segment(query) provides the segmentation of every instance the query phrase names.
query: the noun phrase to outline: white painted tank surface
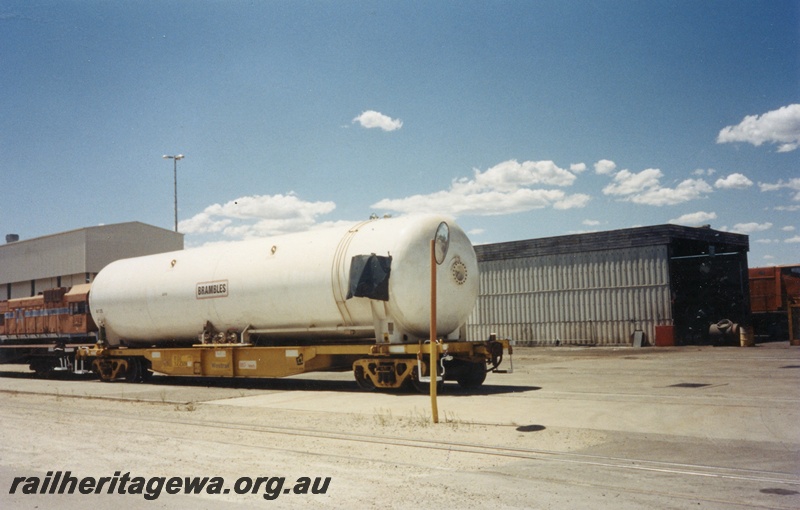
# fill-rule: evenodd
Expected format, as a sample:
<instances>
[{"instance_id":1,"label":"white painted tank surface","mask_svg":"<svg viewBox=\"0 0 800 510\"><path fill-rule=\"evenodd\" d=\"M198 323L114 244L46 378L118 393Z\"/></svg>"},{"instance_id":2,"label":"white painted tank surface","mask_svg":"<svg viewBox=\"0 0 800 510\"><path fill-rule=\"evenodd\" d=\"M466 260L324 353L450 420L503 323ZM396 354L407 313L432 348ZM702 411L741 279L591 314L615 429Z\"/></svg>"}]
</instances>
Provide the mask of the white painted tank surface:
<instances>
[{"instance_id":1,"label":"white painted tank surface","mask_svg":"<svg viewBox=\"0 0 800 510\"><path fill-rule=\"evenodd\" d=\"M120 260L107 265L95 278L90 293L90 306L94 320L103 327L109 344L152 345L174 341L195 342L210 330L240 334L246 330L259 338L321 341L348 338L374 338L380 342L414 342L430 337L430 243L442 222L449 228L449 243L443 262L437 266L437 336L457 338L477 299L479 282L476 255L464 231L448 218L430 215L414 215L371 220L347 227L311 231Z\"/></svg>"}]
</instances>

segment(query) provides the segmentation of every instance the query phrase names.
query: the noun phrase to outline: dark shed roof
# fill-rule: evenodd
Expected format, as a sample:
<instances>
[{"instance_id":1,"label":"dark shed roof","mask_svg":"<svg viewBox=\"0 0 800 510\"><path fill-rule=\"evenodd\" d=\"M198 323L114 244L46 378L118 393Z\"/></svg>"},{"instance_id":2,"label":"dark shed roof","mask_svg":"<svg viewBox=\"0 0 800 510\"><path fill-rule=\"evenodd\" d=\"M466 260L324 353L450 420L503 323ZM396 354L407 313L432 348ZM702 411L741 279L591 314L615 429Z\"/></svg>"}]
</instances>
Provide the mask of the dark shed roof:
<instances>
[{"instance_id":1,"label":"dark shed roof","mask_svg":"<svg viewBox=\"0 0 800 510\"><path fill-rule=\"evenodd\" d=\"M687 241L692 244L713 245L716 252L747 252L749 248L749 239L746 235L714 230L706 227L697 228L666 224L662 225L562 236L479 245L474 247L479 261L486 261L530 257L546 255L559 255L580 252L662 245L675 246Z\"/></svg>"}]
</instances>

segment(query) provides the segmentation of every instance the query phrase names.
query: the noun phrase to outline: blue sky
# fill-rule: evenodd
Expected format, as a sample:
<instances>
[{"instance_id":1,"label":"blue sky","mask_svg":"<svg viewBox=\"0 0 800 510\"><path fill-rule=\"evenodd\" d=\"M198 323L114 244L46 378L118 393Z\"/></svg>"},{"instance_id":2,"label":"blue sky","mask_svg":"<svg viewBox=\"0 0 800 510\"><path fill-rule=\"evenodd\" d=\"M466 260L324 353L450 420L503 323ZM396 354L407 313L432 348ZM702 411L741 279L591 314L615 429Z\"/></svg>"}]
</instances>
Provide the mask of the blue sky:
<instances>
[{"instance_id":1,"label":"blue sky","mask_svg":"<svg viewBox=\"0 0 800 510\"><path fill-rule=\"evenodd\" d=\"M81 1L4 1L0 5L0 158L2 229L25 238L94 225L134 220L173 229L173 167L163 154L185 154L178 164L179 215L187 246L307 229L379 215L431 210L453 215L476 244L668 223L711 227L751 235L750 266L800 263L800 3L796 1L537 1L379 2L324 1Z\"/></svg>"}]
</instances>

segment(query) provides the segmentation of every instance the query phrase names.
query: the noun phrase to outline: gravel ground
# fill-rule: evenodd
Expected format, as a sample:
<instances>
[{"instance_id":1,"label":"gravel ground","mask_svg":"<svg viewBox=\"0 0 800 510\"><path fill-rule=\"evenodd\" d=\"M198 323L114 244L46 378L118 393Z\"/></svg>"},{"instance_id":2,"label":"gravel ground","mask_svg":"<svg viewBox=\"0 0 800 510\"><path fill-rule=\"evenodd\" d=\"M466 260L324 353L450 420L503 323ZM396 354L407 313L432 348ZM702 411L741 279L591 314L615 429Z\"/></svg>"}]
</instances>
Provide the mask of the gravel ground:
<instances>
[{"instance_id":1,"label":"gravel ground","mask_svg":"<svg viewBox=\"0 0 800 510\"><path fill-rule=\"evenodd\" d=\"M37 379L23 367L0 366L0 508L264 508L294 508L310 504L325 508L697 508L800 508L800 349L783 343L747 348L516 348L512 374L490 374L484 387L470 394L448 384L438 401L440 423L432 425L430 397L411 393L366 393L358 390L350 374L312 374L280 380L181 379L156 375L149 384L104 383L88 378ZM98 494L40 494L44 480L69 471L76 479L108 477ZM185 477L210 477L201 494L184 494ZM181 478L178 493L168 494L167 479Z\"/></svg>"}]
</instances>

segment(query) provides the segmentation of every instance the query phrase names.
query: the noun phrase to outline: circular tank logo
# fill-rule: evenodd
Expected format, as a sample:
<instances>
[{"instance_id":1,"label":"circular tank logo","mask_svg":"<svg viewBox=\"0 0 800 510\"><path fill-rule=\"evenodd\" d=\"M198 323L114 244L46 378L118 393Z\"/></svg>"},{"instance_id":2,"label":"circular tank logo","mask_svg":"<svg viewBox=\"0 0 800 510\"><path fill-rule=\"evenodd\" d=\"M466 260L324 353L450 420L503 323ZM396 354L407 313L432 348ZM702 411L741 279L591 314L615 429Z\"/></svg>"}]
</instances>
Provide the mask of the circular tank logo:
<instances>
[{"instance_id":1,"label":"circular tank logo","mask_svg":"<svg viewBox=\"0 0 800 510\"><path fill-rule=\"evenodd\" d=\"M451 274L453 278L457 284L462 285L467 281L468 271L466 266L460 259L456 258L453 262L451 266Z\"/></svg>"}]
</instances>

